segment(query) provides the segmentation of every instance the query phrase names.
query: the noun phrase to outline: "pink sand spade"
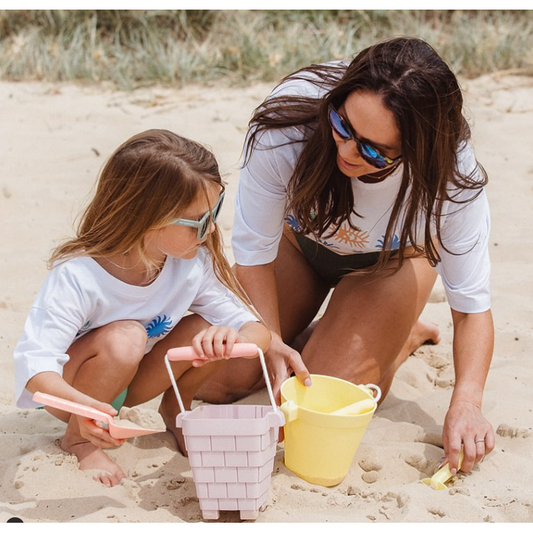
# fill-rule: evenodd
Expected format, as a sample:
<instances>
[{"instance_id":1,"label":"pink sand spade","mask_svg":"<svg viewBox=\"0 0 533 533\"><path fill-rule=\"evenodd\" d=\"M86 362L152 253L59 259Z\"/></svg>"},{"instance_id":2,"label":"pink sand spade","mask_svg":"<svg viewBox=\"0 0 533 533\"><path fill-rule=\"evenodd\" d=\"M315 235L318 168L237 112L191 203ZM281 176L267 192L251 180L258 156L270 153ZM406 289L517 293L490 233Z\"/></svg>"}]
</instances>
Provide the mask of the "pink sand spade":
<instances>
[{"instance_id":1,"label":"pink sand spade","mask_svg":"<svg viewBox=\"0 0 533 533\"><path fill-rule=\"evenodd\" d=\"M203 405L191 411L185 410L169 361L190 361L199 359L192 347L175 348L168 351L165 357L165 362L181 411L176 420L176 426L182 429L201 511L204 519L218 519L220 510L238 510L242 520L256 519L260 510L267 502L280 427L285 423L284 415L276 405L267 371L263 353L254 343L236 343L230 357L259 356L265 379L271 406L253 405Z\"/></svg>"},{"instance_id":2,"label":"pink sand spade","mask_svg":"<svg viewBox=\"0 0 533 533\"><path fill-rule=\"evenodd\" d=\"M36 392L33 396L33 400L38 403L74 414L105 423L108 427L109 433L114 439L123 439L150 434L162 432L166 430L157 430L144 428L137 426L130 422L126 425L121 425L121 421L102 411L82 404L64 399L44 393Z\"/></svg>"}]
</instances>

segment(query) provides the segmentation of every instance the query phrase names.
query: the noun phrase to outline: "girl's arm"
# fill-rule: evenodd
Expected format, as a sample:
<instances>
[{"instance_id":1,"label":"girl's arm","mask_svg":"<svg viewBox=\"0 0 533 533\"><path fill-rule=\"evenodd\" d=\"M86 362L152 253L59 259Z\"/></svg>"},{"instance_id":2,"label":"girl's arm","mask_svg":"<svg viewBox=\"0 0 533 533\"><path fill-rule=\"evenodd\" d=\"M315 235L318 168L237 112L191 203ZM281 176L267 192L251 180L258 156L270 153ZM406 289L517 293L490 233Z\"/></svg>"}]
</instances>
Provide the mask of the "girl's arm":
<instances>
[{"instance_id":1,"label":"girl's arm","mask_svg":"<svg viewBox=\"0 0 533 533\"><path fill-rule=\"evenodd\" d=\"M259 322L247 322L240 328L238 333L239 337L239 342L248 342L256 344L265 353L269 348L272 337L270 330L263 324Z\"/></svg>"},{"instance_id":2,"label":"girl's arm","mask_svg":"<svg viewBox=\"0 0 533 533\"><path fill-rule=\"evenodd\" d=\"M494 430L482 413L482 396L492 357L494 341L494 331L491 310L473 315L452 310L454 329L453 352L456 379L454 390L444 424L443 439L445 454L452 472L459 469L459 454L463 446L464 458L461 469L466 472L471 471L473 465L481 460L483 456L491 452L495 444ZM474 442L484 439L484 444Z\"/></svg>"},{"instance_id":3,"label":"girl's arm","mask_svg":"<svg viewBox=\"0 0 533 533\"><path fill-rule=\"evenodd\" d=\"M53 371L45 371L37 374L30 379L26 385L26 389L32 393L34 393L38 391L82 404L102 411L112 416L116 416L118 414L115 408L108 404L97 400L79 391L70 385L63 379L61 375ZM111 436L108 430L103 428L92 420L78 415L79 432L82 436L96 446L102 448L108 448L122 445L125 441L121 439L116 439ZM69 422L71 415L63 411L50 408L46 408L56 417L67 423Z\"/></svg>"},{"instance_id":4,"label":"girl's arm","mask_svg":"<svg viewBox=\"0 0 533 533\"><path fill-rule=\"evenodd\" d=\"M33 376L25 386L32 394L38 391L48 394L96 408L109 414L114 417L118 412L110 405L97 400L79 391L66 382L59 373L51 371L45 371Z\"/></svg>"}]
</instances>

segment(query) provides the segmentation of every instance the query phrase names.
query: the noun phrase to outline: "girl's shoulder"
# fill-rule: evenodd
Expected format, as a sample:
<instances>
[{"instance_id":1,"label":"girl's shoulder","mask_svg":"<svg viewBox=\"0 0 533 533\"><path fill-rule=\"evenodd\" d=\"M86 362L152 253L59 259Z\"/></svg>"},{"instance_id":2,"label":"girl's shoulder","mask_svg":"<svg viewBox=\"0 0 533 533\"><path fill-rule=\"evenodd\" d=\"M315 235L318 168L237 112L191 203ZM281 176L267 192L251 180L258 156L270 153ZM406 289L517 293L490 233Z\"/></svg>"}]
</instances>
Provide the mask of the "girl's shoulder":
<instances>
[{"instance_id":1,"label":"girl's shoulder","mask_svg":"<svg viewBox=\"0 0 533 533\"><path fill-rule=\"evenodd\" d=\"M49 274L49 278L57 280L69 280L73 282L77 280L86 282L91 279L97 279L102 277L105 271L93 258L86 256L75 256L58 261L52 265Z\"/></svg>"},{"instance_id":2,"label":"girl's shoulder","mask_svg":"<svg viewBox=\"0 0 533 533\"><path fill-rule=\"evenodd\" d=\"M96 262L87 257L74 257L59 261L53 264L38 293L34 302L34 306L39 307L46 308L50 306L58 305L62 302L80 302L85 300L88 286L98 286L94 270L91 264Z\"/></svg>"}]
</instances>

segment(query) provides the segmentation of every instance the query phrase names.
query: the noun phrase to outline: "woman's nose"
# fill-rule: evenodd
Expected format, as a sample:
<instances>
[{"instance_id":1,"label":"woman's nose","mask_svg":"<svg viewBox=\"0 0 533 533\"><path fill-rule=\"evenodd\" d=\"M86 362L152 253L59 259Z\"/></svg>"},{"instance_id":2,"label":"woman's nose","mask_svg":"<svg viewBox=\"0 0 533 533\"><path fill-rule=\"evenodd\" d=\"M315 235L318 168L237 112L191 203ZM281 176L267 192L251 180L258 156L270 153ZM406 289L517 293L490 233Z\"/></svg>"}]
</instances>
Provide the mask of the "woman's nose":
<instances>
[{"instance_id":1,"label":"woman's nose","mask_svg":"<svg viewBox=\"0 0 533 533\"><path fill-rule=\"evenodd\" d=\"M338 147L341 157L349 161L354 162L358 162L361 158L361 156L356 142L352 139L348 139L343 141Z\"/></svg>"}]
</instances>

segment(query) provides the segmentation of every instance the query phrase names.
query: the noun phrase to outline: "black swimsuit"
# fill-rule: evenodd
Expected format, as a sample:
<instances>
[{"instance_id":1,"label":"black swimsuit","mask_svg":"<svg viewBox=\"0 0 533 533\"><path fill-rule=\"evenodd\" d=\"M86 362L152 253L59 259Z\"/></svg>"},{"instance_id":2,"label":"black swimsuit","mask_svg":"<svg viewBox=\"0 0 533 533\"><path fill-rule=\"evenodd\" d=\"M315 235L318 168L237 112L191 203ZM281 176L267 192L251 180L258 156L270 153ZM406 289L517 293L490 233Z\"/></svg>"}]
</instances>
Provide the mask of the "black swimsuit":
<instances>
[{"instance_id":1,"label":"black swimsuit","mask_svg":"<svg viewBox=\"0 0 533 533\"><path fill-rule=\"evenodd\" d=\"M317 242L307 237L294 232L297 241L302 251L304 256L315 273L326 283L331 287L336 286L343 277L351 272L370 267L376 264L379 258L380 252L374 252L345 255L341 255L334 252L321 245Z\"/></svg>"}]
</instances>

